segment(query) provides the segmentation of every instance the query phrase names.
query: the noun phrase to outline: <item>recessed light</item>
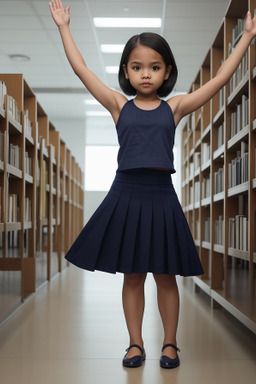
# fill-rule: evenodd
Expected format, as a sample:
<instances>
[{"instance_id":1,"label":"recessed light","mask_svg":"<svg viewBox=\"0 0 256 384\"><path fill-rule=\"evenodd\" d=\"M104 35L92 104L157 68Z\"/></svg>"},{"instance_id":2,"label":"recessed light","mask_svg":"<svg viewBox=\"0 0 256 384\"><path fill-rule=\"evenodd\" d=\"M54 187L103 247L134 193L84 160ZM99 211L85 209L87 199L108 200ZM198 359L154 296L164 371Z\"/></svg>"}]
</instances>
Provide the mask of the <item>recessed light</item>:
<instances>
[{"instance_id":1,"label":"recessed light","mask_svg":"<svg viewBox=\"0 0 256 384\"><path fill-rule=\"evenodd\" d=\"M31 60L29 56L21 54L12 54L8 56L10 57L10 58L15 61L23 62L27 62Z\"/></svg>"},{"instance_id":2,"label":"recessed light","mask_svg":"<svg viewBox=\"0 0 256 384\"><path fill-rule=\"evenodd\" d=\"M102 44L101 43L100 48L103 53L122 53L124 48L124 45L122 44Z\"/></svg>"},{"instance_id":3,"label":"recessed light","mask_svg":"<svg viewBox=\"0 0 256 384\"><path fill-rule=\"evenodd\" d=\"M97 17L93 19L96 27L109 27L114 28L112 27L125 28L135 28L133 27L142 28L148 27L151 28L160 28L161 26L161 18L111 18Z\"/></svg>"},{"instance_id":4,"label":"recessed light","mask_svg":"<svg viewBox=\"0 0 256 384\"><path fill-rule=\"evenodd\" d=\"M106 73L111 74L117 74L119 70L119 66L107 66L105 67Z\"/></svg>"}]
</instances>

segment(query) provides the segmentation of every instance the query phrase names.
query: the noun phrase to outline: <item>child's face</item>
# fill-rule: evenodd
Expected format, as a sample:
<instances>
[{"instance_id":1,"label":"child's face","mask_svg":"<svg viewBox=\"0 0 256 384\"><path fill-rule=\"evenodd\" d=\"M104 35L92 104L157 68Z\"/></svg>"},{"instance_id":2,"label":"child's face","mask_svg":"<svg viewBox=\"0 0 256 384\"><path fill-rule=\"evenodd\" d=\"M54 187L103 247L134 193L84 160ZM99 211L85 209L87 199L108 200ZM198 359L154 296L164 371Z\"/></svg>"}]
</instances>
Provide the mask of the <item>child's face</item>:
<instances>
[{"instance_id":1,"label":"child's face","mask_svg":"<svg viewBox=\"0 0 256 384\"><path fill-rule=\"evenodd\" d=\"M157 94L157 90L162 86L164 80L167 80L170 74L171 70L171 66L166 67L166 65L162 57L159 53L152 49L143 45L139 45L133 49L130 55L127 65L123 67L125 74L126 79L129 79L130 83L137 90L137 94L141 94L145 96Z\"/></svg>"}]
</instances>

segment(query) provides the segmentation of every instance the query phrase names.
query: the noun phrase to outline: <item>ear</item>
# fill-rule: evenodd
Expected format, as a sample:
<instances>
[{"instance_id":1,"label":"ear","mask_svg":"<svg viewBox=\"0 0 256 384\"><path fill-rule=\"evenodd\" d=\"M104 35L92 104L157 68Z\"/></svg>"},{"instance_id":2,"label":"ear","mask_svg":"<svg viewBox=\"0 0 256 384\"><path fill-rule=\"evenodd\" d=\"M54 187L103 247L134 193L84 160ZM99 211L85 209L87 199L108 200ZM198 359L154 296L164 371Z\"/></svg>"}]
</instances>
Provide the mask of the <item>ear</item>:
<instances>
[{"instance_id":1,"label":"ear","mask_svg":"<svg viewBox=\"0 0 256 384\"><path fill-rule=\"evenodd\" d=\"M125 76L126 79L129 79L129 77L126 65L124 63L123 65L123 69Z\"/></svg>"},{"instance_id":2,"label":"ear","mask_svg":"<svg viewBox=\"0 0 256 384\"><path fill-rule=\"evenodd\" d=\"M172 66L170 64L166 69L165 77L164 80L167 80L168 79L170 74L172 70Z\"/></svg>"}]
</instances>

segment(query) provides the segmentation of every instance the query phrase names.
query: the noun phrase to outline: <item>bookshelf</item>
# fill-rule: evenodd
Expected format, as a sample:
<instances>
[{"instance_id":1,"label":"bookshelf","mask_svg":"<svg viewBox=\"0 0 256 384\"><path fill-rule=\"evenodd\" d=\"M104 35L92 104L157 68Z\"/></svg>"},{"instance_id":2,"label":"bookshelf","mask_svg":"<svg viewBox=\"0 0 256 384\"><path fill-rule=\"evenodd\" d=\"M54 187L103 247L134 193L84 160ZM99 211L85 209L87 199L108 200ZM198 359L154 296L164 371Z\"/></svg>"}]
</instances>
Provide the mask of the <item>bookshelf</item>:
<instances>
[{"instance_id":1,"label":"bookshelf","mask_svg":"<svg viewBox=\"0 0 256 384\"><path fill-rule=\"evenodd\" d=\"M193 278L196 285L210 296L213 307L223 307L256 334L256 189L256 68L255 45L253 41L234 75L224 88L205 105L187 117L182 134L183 139L182 158L182 204L205 272L203 276ZM248 8L253 12L256 8L256 0L241 1L231 0L221 26L191 87L190 91L194 90L216 75L219 67L240 39L244 26L244 21Z\"/></svg>"},{"instance_id":2,"label":"bookshelf","mask_svg":"<svg viewBox=\"0 0 256 384\"><path fill-rule=\"evenodd\" d=\"M24 78L22 74L0 74L0 273L4 286L4 291L11 292L13 272L18 273L19 290L17 289L19 300L23 300L32 293L44 282L50 280L55 273L62 270L65 265L63 257L83 226L83 174L67 146L60 138L60 134L55 128ZM8 304L4 308L0 305L0 319L9 311Z\"/></svg>"}]
</instances>

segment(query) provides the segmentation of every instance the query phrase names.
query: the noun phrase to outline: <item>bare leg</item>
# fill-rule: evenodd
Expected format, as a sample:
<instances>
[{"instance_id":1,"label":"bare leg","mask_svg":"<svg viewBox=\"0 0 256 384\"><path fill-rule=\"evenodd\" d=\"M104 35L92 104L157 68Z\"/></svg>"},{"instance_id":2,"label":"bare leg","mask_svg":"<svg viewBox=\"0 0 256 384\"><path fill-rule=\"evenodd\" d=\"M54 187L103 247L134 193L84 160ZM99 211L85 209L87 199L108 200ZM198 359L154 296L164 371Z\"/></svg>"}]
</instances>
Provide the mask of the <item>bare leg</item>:
<instances>
[{"instance_id":1,"label":"bare leg","mask_svg":"<svg viewBox=\"0 0 256 384\"><path fill-rule=\"evenodd\" d=\"M142 328L142 323L144 311L145 298L144 297L144 285L146 277L146 274L139 273L137 274L125 274L124 276L123 291L122 295L124 312L127 326L130 338L130 344L139 344L143 349ZM133 348L127 353L126 357L130 358L136 355L141 354L137 348Z\"/></svg>"},{"instance_id":2,"label":"bare leg","mask_svg":"<svg viewBox=\"0 0 256 384\"><path fill-rule=\"evenodd\" d=\"M164 330L164 339L163 344L171 343L177 346L176 336L178 323L179 309L179 296L178 289L175 276L172 276L164 274L154 274L155 282L156 280L157 290L158 306L162 321ZM163 354L173 359L177 356L176 352L172 347L167 347Z\"/></svg>"}]
</instances>

